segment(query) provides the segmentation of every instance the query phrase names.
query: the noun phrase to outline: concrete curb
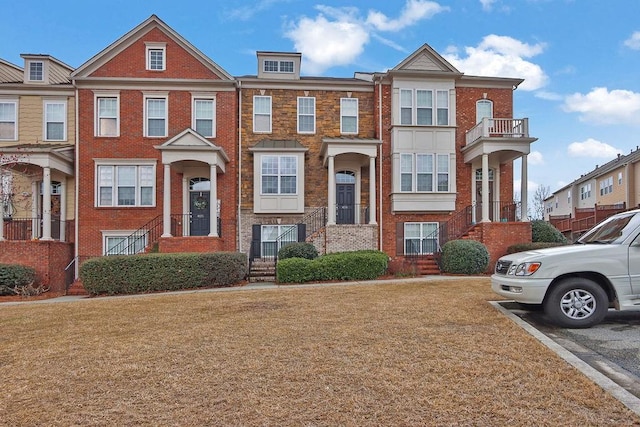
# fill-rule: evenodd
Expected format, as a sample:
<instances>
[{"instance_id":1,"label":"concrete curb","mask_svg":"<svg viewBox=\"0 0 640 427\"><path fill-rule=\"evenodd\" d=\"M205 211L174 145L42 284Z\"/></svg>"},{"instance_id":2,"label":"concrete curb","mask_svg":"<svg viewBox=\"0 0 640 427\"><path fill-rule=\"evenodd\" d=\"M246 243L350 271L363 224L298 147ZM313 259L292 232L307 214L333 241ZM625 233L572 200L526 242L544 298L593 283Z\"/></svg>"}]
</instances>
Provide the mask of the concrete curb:
<instances>
[{"instance_id":1,"label":"concrete curb","mask_svg":"<svg viewBox=\"0 0 640 427\"><path fill-rule=\"evenodd\" d=\"M563 359L597 384L628 408L636 414L640 416L640 399L585 362L519 317L500 305L499 301L488 301L491 305L539 341L548 348L556 353Z\"/></svg>"}]
</instances>

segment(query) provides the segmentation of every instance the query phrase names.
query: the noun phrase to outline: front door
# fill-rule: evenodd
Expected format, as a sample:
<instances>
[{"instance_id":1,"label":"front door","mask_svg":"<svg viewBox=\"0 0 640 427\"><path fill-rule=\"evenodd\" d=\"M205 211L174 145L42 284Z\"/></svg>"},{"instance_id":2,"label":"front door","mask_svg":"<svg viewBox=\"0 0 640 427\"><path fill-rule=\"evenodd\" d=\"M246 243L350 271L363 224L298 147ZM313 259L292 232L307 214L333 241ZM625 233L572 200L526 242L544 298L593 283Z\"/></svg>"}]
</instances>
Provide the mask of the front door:
<instances>
[{"instance_id":1,"label":"front door","mask_svg":"<svg viewBox=\"0 0 640 427\"><path fill-rule=\"evenodd\" d=\"M482 220L482 169L478 169L476 172L476 221L479 222ZM493 221L499 218L494 218L494 181L493 179L494 175L494 170L489 168L489 193L488 197L489 209L489 219Z\"/></svg>"},{"instance_id":2,"label":"front door","mask_svg":"<svg viewBox=\"0 0 640 427\"><path fill-rule=\"evenodd\" d=\"M336 185L336 200L337 216L336 220L337 224L354 224L355 220L355 184L340 184L340 183Z\"/></svg>"},{"instance_id":3,"label":"front door","mask_svg":"<svg viewBox=\"0 0 640 427\"><path fill-rule=\"evenodd\" d=\"M190 194L190 236L207 236L210 232L210 191L192 191Z\"/></svg>"}]
</instances>

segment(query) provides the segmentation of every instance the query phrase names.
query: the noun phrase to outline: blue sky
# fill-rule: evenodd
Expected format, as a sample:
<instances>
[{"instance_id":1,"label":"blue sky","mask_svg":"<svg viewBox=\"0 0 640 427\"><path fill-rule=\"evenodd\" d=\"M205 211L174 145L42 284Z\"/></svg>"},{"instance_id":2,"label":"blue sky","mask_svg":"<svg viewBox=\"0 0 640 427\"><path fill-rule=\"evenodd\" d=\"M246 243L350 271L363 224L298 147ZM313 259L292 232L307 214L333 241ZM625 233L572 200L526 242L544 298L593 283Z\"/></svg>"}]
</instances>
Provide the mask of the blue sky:
<instances>
[{"instance_id":1,"label":"blue sky","mask_svg":"<svg viewBox=\"0 0 640 427\"><path fill-rule=\"evenodd\" d=\"M0 58L22 66L21 53L47 53L74 67L79 66L154 13L233 76L255 74L257 66L255 54L257 50L302 52L303 72L309 75L352 76L355 71L383 71L396 65L426 42L465 74L524 78L525 82L516 90L514 118L530 118L530 134L538 138L529 157L529 188L532 193L540 184L554 191L612 159L619 153L626 154L640 144L640 0L454 0L450 1L404 0L327 0L323 1L297 0L112 0L108 2L69 0L63 3L41 0L20 1L0 0Z\"/></svg>"}]
</instances>

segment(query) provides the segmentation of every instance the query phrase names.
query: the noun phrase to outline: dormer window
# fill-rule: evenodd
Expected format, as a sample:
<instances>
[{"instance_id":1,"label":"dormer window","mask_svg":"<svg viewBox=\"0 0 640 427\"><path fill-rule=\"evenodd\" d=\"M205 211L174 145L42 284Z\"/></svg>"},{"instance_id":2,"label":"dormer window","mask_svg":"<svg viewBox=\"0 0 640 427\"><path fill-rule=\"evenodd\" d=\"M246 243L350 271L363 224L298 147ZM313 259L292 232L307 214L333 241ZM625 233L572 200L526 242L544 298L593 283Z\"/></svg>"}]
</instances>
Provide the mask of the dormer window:
<instances>
[{"instance_id":1,"label":"dormer window","mask_svg":"<svg viewBox=\"0 0 640 427\"><path fill-rule=\"evenodd\" d=\"M35 81L40 82L44 81L44 63L41 61L30 61L29 64L29 81Z\"/></svg>"},{"instance_id":2,"label":"dormer window","mask_svg":"<svg viewBox=\"0 0 640 427\"><path fill-rule=\"evenodd\" d=\"M165 43L146 43L146 69L156 71L164 71L166 68L166 47Z\"/></svg>"},{"instance_id":3,"label":"dormer window","mask_svg":"<svg viewBox=\"0 0 640 427\"><path fill-rule=\"evenodd\" d=\"M294 61L282 60L281 61L275 60L264 60L264 72L281 73L294 73Z\"/></svg>"}]
</instances>

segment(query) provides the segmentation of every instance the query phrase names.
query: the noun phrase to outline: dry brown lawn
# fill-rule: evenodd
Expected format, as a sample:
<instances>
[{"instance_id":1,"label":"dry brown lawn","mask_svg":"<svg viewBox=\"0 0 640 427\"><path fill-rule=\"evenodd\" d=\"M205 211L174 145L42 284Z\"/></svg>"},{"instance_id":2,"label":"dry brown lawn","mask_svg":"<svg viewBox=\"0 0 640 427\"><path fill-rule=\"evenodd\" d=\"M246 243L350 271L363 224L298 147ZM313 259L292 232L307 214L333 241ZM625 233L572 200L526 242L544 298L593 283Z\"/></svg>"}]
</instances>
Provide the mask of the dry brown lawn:
<instances>
[{"instance_id":1,"label":"dry brown lawn","mask_svg":"<svg viewBox=\"0 0 640 427\"><path fill-rule=\"evenodd\" d=\"M140 297L97 298L75 302L0 306L0 424L14 426L123 426L127 425L234 426L419 426L543 426L619 426L640 425L640 418L485 302L496 299L486 278L463 279L369 285L277 288L268 290L189 293Z\"/></svg>"}]
</instances>

